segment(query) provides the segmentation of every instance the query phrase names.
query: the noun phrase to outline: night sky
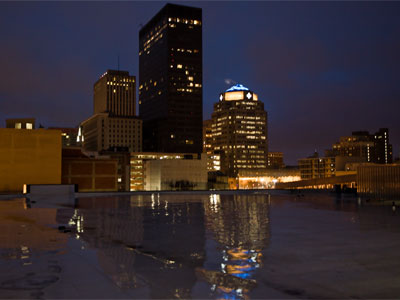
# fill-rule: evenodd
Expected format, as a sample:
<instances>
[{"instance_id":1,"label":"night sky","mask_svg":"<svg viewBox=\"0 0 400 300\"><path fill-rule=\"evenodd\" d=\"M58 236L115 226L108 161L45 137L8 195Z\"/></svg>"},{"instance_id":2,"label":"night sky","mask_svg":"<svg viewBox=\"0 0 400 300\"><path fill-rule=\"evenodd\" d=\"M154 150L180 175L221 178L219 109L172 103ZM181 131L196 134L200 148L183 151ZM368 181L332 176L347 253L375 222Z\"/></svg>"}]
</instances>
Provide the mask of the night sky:
<instances>
[{"instance_id":1,"label":"night sky","mask_svg":"<svg viewBox=\"0 0 400 300\"><path fill-rule=\"evenodd\" d=\"M171 2L203 8L203 101L204 119L210 118L214 101L218 101L219 94L235 82L240 83L257 93L264 103L269 116L269 147L271 151L283 151L286 164L297 164L297 159L311 155L316 148L321 154L342 136L361 130L377 131L381 127L388 127L395 157L399 155L400 131L400 2ZM138 35L140 24L144 24L164 6L164 2L0 2L0 126L5 128L5 119L13 117L36 117L37 125L74 127L92 114L93 106L92 96L93 84L107 69L117 69L117 56L120 55L120 68L138 77Z\"/></svg>"}]
</instances>

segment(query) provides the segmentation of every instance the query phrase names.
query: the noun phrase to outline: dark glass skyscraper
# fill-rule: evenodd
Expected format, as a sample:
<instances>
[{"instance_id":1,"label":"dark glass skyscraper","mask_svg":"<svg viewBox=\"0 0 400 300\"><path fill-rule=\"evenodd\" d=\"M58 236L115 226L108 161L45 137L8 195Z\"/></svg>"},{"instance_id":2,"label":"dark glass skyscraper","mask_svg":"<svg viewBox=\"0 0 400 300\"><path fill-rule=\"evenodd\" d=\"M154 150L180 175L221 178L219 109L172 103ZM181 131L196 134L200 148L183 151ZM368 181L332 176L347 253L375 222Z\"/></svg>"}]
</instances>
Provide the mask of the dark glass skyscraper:
<instances>
[{"instance_id":1,"label":"dark glass skyscraper","mask_svg":"<svg viewBox=\"0 0 400 300\"><path fill-rule=\"evenodd\" d=\"M200 8L189 7L180 5L167 4L139 31L139 113L143 121L143 151L166 152L175 152L198 153L202 152L202 12Z\"/></svg>"}]
</instances>

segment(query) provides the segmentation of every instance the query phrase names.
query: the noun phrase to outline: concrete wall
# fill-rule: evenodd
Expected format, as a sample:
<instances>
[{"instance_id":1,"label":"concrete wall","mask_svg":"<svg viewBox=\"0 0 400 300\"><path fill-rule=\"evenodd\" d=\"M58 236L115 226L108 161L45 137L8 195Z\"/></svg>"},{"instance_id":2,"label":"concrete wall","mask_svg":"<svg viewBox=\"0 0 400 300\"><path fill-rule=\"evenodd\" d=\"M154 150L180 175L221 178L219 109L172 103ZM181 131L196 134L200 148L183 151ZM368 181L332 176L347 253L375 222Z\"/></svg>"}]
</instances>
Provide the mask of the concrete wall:
<instances>
[{"instance_id":1,"label":"concrete wall","mask_svg":"<svg viewBox=\"0 0 400 300\"><path fill-rule=\"evenodd\" d=\"M187 189L200 190L207 189L208 176L207 171L207 160L205 156L200 159L155 160L146 162L145 177L145 190L176 190ZM187 182L190 186L181 186L181 184L186 184Z\"/></svg>"},{"instance_id":2,"label":"concrete wall","mask_svg":"<svg viewBox=\"0 0 400 300\"><path fill-rule=\"evenodd\" d=\"M22 192L24 184L61 184L61 131L57 130L47 130L43 129L33 130L0 128L0 192Z\"/></svg>"}]
</instances>

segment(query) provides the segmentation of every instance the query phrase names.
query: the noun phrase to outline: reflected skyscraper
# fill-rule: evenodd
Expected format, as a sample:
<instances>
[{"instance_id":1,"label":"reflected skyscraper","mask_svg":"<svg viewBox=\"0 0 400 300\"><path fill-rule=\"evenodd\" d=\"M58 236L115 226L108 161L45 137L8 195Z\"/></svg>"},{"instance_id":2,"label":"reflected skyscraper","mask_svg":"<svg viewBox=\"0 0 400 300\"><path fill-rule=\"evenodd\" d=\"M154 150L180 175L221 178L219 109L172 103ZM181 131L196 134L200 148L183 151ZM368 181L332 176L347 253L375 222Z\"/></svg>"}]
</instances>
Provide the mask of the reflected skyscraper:
<instances>
[{"instance_id":1,"label":"reflected skyscraper","mask_svg":"<svg viewBox=\"0 0 400 300\"><path fill-rule=\"evenodd\" d=\"M209 270L203 269L199 271L200 276L212 285L211 290L219 297L232 299L245 298L248 292L257 285L253 278L255 270L260 267L262 260L262 250L268 246L270 237L269 220L269 201L266 195L251 196L245 195L234 195L222 196L214 194L210 196L209 202L205 204L206 227L209 232L222 249L220 253L220 270Z\"/></svg>"},{"instance_id":2,"label":"reflected skyscraper","mask_svg":"<svg viewBox=\"0 0 400 300\"><path fill-rule=\"evenodd\" d=\"M186 202L188 197L183 198L178 196L176 200L171 201L160 199L159 193L143 196L99 198L95 199L87 198L79 199L77 208L70 221L76 228L77 236L87 242L92 247L97 249L97 255L100 266L121 289L133 289L151 282L149 293L151 298L188 298L197 279L194 269L203 265L204 253L204 215L201 201L196 196L193 202Z\"/></svg>"}]
</instances>

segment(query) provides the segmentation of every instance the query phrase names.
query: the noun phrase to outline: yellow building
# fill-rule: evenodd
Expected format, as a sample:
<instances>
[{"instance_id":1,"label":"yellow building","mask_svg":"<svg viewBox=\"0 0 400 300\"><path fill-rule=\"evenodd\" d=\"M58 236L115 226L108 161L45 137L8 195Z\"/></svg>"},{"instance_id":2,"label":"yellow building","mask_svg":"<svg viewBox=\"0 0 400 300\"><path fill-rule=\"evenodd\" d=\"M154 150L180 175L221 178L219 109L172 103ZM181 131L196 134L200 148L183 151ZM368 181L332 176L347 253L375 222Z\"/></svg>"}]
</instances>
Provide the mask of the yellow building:
<instances>
[{"instance_id":1,"label":"yellow building","mask_svg":"<svg viewBox=\"0 0 400 300\"><path fill-rule=\"evenodd\" d=\"M0 192L23 192L23 184L61 184L61 132L58 130L43 130L45 129L32 130L0 128Z\"/></svg>"}]
</instances>

